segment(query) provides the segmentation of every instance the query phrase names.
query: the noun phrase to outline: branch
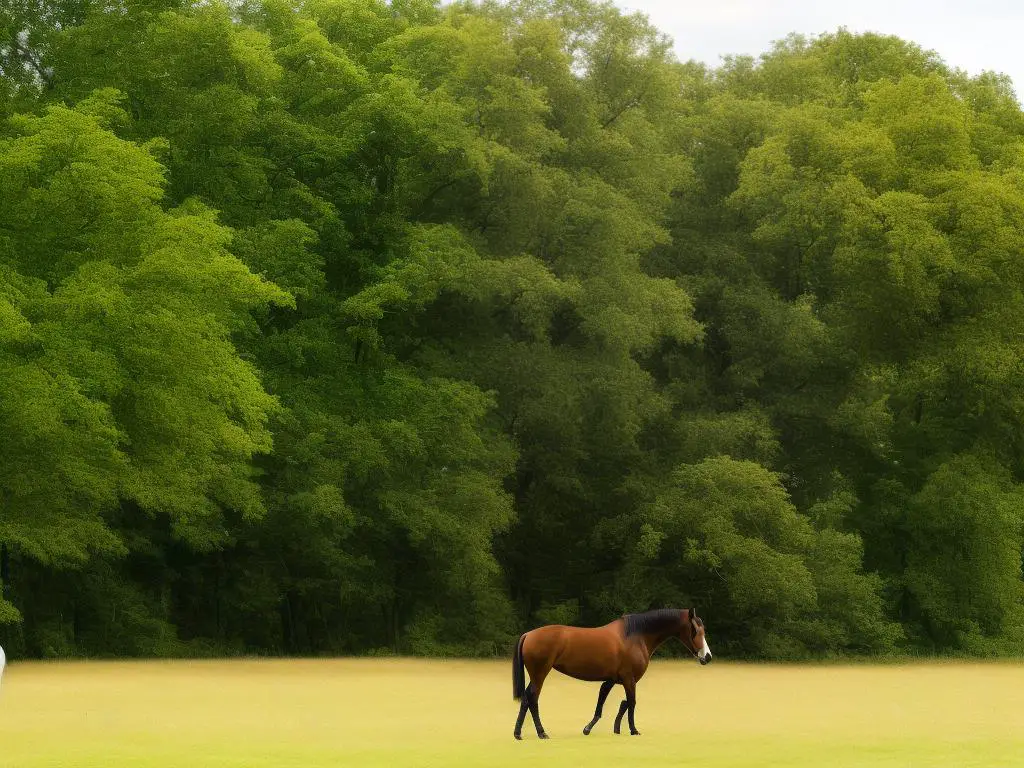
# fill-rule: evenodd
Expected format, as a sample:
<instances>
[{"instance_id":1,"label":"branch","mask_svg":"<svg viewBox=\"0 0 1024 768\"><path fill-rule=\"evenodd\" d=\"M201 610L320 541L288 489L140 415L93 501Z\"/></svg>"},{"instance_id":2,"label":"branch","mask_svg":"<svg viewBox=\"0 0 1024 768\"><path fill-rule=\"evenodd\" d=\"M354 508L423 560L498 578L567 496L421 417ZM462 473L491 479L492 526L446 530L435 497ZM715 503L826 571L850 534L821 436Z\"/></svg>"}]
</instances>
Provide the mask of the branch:
<instances>
[{"instance_id":1,"label":"branch","mask_svg":"<svg viewBox=\"0 0 1024 768\"><path fill-rule=\"evenodd\" d=\"M607 120L601 125L602 129L606 129L624 113L631 108L639 105L639 100L633 99L628 101Z\"/></svg>"},{"instance_id":2,"label":"branch","mask_svg":"<svg viewBox=\"0 0 1024 768\"><path fill-rule=\"evenodd\" d=\"M419 204L417 212L417 217L421 216L425 212L427 207L438 194L459 182L459 177L456 176L444 182L432 190Z\"/></svg>"},{"instance_id":3,"label":"branch","mask_svg":"<svg viewBox=\"0 0 1024 768\"><path fill-rule=\"evenodd\" d=\"M47 89L52 87L53 76L51 71L49 73L36 56L34 56L30 50L22 46L16 37L11 42L11 50L24 65L28 65L36 75L45 85Z\"/></svg>"},{"instance_id":4,"label":"branch","mask_svg":"<svg viewBox=\"0 0 1024 768\"><path fill-rule=\"evenodd\" d=\"M650 77L644 83L643 87L637 95L630 99L617 111L607 120L602 125L602 129L606 128L614 122L624 113L629 109L640 105L650 86Z\"/></svg>"}]
</instances>

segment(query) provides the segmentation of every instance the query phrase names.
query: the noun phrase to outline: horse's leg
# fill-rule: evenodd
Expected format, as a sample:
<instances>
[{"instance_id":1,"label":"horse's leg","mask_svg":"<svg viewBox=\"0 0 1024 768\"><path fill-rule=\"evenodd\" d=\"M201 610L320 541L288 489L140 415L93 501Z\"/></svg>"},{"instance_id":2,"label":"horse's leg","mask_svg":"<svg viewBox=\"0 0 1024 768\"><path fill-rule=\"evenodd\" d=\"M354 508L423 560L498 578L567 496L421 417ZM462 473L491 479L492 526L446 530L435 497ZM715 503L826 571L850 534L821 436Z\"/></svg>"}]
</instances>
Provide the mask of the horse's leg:
<instances>
[{"instance_id":1,"label":"horse's leg","mask_svg":"<svg viewBox=\"0 0 1024 768\"><path fill-rule=\"evenodd\" d=\"M622 681L623 686L626 694L626 699L622 701L615 721L614 731L616 734L620 733L620 725L623 717L628 713L630 731L631 735L640 735L635 726L634 717L635 705L636 701L635 696L635 692L636 680L627 678Z\"/></svg>"},{"instance_id":2,"label":"horse's leg","mask_svg":"<svg viewBox=\"0 0 1024 768\"><path fill-rule=\"evenodd\" d=\"M613 732L616 734L620 734L620 724L628 708L628 700L623 700L620 705L619 709L614 722Z\"/></svg>"},{"instance_id":3,"label":"horse's leg","mask_svg":"<svg viewBox=\"0 0 1024 768\"><path fill-rule=\"evenodd\" d=\"M514 734L515 738L521 740L521 731L527 711L531 713L535 727L540 738L549 738L544 730L539 717L538 699L539 695L538 687L532 679L525 691L521 701L521 705L519 714L517 718ZM543 677L540 678L542 685Z\"/></svg>"},{"instance_id":4,"label":"horse's leg","mask_svg":"<svg viewBox=\"0 0 1024 768\"><path fill-rule=\"evenodd\" d=\"M537 643L532 644L523 648L525 670L529 675L530 682L524 692L514 734L517 739L521 739L521 730L527 708L530 712L539 738L544 739L548 738L540 719L538 702L545 678L551 669L550 653L550 641L546 645L542 635Z\"/></svg>"},{"instance_id":5,"label":"horse's leg","mask_svg":"<svg viewBox=\"0 0 1024 768\"><path fill-rule=\"evenodd\" d=\"M530 708L530 697L529 695L530 691L529 686L521 699L521 704L515 726L514 737L518 740L522 739L521 731L527 712Z\"/></svg>"},{"instance_id":6,"label":"horse's leg","mask_svg":"<svg viewBox=\"0 0 1024 768\"><path fill-rule=\"evenodd\" d=\"M601 717L604 703L610 691L615 684L614 680L609 680L602 683L599 693L596 707L593 719L590 722L583 730L583 735L589 735L592 729Z\"/></svg>"},{"instance_id":7,"label":"horse's leg","mask_svg":"<svg viewBox=\"0 0 1024 768\"><path fill-rule=\"evenodd\" d=\"M535 683L531 682L526 691L529 701L529 707L536 730L539 738L544 739L549 738L542 725L539 714L539 706L538 702L540 693L539 686L535 687Z\"/></svg>"},{"instance_id":8,"label":"horse's leg","mask_svg":"<svg viewBox=\"0 0 1024 768\"><path fill-rule=\"evenodd\" d=\"M624 687L626 691L626 702L628 706L628 720L631 735L640 735L639 731L635 728L634 715L636 703L635 686L635 682L624 682Z\"/></svg>"}]
</instances>

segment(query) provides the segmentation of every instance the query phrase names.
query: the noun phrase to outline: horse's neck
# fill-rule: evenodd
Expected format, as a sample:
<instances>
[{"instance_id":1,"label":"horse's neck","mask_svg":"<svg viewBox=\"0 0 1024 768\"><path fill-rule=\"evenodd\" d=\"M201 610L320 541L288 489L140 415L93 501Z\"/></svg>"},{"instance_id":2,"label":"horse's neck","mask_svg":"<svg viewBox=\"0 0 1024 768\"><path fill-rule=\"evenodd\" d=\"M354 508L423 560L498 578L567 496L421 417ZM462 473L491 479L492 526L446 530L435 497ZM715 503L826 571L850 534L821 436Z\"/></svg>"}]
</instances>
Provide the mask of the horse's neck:
<instances>
[{"instance_id":1,"label":"horse's neck","mask_svg":"<svg viewBox=\"0 0 1024 768\"><path fill-rule=\"evenodd\" d=\"M656 650L662 644L670 637L675 634L675 631L668 631L660 633L643 634L643 640L647 648L649 655L653 655Z\"/></svg>"}]
</instances>

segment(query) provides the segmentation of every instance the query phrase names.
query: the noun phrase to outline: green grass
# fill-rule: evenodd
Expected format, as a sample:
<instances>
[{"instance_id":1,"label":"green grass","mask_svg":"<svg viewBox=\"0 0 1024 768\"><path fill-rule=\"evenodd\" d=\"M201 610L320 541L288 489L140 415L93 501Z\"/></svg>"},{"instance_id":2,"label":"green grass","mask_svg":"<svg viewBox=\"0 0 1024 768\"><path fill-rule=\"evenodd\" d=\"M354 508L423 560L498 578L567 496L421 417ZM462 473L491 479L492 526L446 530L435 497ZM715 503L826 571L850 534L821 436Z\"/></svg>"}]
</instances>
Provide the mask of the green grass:
<instances>
[{"instance_id":1,"label":"green grass","mask_svg":"<svg viewBox=\"0 0 1024 768\"><path fill-rule=\"evenodd\" d=\"M656 661L638 688L637 724L643 736L614 736L610 730L622 689L615 689L606 706L606 715L589 738L580 733L592 713L597 687L552 674L544 690L541 712L551 740L539 742L527 720L526 741L514 742L511 734L517 707L512 700L509 662L368 660L117 663L25 663L9 666L0 694L0 767L178 768L306 768L362 766L626 766L824 766L842 768L849 766L1024 766L1024 665L937 663L896 666L768 666L716 663L704 669L691 662Z\"/></svg>"}]
</instances>

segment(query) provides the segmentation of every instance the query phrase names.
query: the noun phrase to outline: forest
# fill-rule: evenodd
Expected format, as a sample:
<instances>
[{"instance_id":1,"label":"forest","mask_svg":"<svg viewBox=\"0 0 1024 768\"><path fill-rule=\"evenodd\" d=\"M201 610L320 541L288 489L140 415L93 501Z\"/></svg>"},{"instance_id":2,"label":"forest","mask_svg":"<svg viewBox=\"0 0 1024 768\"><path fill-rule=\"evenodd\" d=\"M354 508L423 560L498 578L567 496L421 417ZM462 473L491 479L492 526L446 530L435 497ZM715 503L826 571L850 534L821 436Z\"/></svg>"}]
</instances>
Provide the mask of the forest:
<instances>
[{"instance_id":1,"label":"forest","mask_svg":"<svg viewBox=\"0 0 1024 768\"><path fill-rule=\"evenodd\" d=\"M509 655L520 632L543 623L597 624L646 608L697 606L719 658L801 659L869 655L1021 655L1024 648L1024 114L1007 76L965 74L912 42L876 34L791 35L761 57L724 56L719 67L683 61L649 20L598 0L245 0L7 0L0 10L0 640L11 658L364 654Z\"/></svg>"}]
</instances>

